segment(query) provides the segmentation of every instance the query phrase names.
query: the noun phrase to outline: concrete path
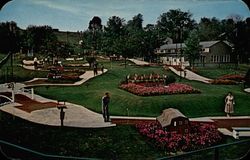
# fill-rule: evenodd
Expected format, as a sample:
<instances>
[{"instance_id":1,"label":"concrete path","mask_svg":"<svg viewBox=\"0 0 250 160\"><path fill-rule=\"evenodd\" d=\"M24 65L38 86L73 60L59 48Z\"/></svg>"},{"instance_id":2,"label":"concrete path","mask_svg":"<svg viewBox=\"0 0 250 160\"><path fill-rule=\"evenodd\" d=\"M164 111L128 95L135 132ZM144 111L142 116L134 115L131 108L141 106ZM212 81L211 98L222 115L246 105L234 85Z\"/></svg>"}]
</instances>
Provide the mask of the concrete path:
<instances>
[{"instance_id":1,"label":"concrete path","mask_svg":"<svg viewBox=\"0 0 250 160\"><path fill-rule=\"evenodd\" d=\"M244 88L244 91L250 93L250 88L246 88L245 90Z\"/></svg>"},{"instance_id":2,"label":"concrete path","mask_svg":"<svg viewBox=\"0 0 250 160\"><path fill-rule=\"evenodd\" d=\"M141 66L150 65L150 63L148 62L143 61L135 59L127 59L130 61L136 64L137 65Z\"/></svg>"},{"instance_id":3,"label":"concrete path","mask_svg":"<svg viewBox=\"0 0 250 160\"><path fill-rule=\"evenodd\" d=\"M82 84L90 79L94 78L95 77L93 71L86 71L85 73L78 77L82 80L76 82L72 84L50 84L52 83L48 84L38 84L30 85L26 85L26 87L42 86L77 86ZM103 73L100 71L98 71L98 75L95 76L97 76L102 74L107 72L108 70L106 69L105 68ZM44 78L35 78L29 81L26 82L31 82L41 79L45 80L44 79Z\"/></svg>"},{"instance_id":4,"label":"concrete path","mask_svg":"<svg viewBox=\"0 0 250 160\"><path fill-rule=\"evenodd\" d=\"M67 109L64 109L65 113L64 126L73 127L88 128L92 128L111 127L116 125L109 122L104 122L102 115L89 110L86 108L82 106L70 103L66 103ZM8 104L4 106L0 107L0 110L35 123L43 124L44 125L59 126L61 125L60 116L60 110L58 110L55 105L55 108L50 108L39 110L34 111L30 113L26 112L15 107L13 106L19 106L22 104L15 103L11 103L13 104ZM37 95L35 95L35 100L41 102L55 102L56 104L56 101L47 99ZM30 96L27 92L26 95L30 97Z\"/></svg>"},{"instance_id":5,"label":"concrete path","mask_svg":"<svg viewBox=\"0 0 250 160\"><path fill-rule=\"evenodd\" d=\"M67 109L65 109L65 115L64 126L73 127L90 128L111 127L116 125L109 122L104 122L102 115L94 112L82 106L76 104L70 103L66 103ZM60 116L60 112L56 107L56 105L55 108L50 108L39 110L34 111L30 113L26 112L15 107L13 106L17 106L22 104L12 103L11 103L0 107L0 110L3 111L27 120L33 122L46 125L59 126L61 125ZM81 76L82 80L70 85L80 85L87 81L88 80L94 77L93 71L88 71ZM16 83L15 86L15 92L18 93L23 94L31 98L32 97L30 93L25 92L21 92L22 88L27 87L27 86L21 83ZM57 103L57 101L49 99L47 99L35 94L34 96L34 100L41 102L53 102ZM11 88L7 88L7 84L0 84L0 92L12 92ZM103 72L107 72L106 68ZM100 71L98 75L102 74ZM101 106L101 99L100 101L100 108Z\"/></svg>"},{"instance_id":6,"label":"concrete path","mask_svg":"<svg viewBox=\"0 0 250 160\"><path fill-rule=\"evenodd\" d=\"M211 79L204 77L201 76L189 70L185 69L186 73L186 76L184 76L184 71L178 71L172 67L169 67L169 69L177 75L187 79L189 80L193 80L198 81L205 83L211 83L209 82Z\"/></svg>"}]
</instances>

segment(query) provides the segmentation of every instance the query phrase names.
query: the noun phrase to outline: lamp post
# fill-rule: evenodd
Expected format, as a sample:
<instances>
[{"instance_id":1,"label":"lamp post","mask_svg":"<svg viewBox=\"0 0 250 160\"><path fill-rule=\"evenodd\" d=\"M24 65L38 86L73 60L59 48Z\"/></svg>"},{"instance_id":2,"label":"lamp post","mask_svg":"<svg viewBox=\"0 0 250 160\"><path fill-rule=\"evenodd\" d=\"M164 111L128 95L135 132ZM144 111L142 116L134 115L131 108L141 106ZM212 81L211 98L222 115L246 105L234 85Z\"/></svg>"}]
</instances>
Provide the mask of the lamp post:
<instances>
[{"instance_id":1,"label":"lamp post","mask_svg":"<svg viewBox=\"0 0 250 160\"><path fill-rule=\"evenodd\" d=\"M183 42L183 28L185 24L186 26L187 22L188 21L183 21L185 22L182 22L179 29L180 29L180 36L179 34L180 38L179 37L180 41L180 81L182 77L182 56L184 61L183 53L182 42L183 44L182 40ZM185 76L185 70L184 72L184 78Z\"/></svg>"},{"instance_id":2,"label":"lamp post","mask_svg":"<svg viewBox=\"0 0 250 160\"><path fill-rule=\"evenodd\" d=\"M183 57L182 48L182 33L183 25L181 25L180 28L180 81L182 78L182 55Z\"/></svg>"}]
</instances>

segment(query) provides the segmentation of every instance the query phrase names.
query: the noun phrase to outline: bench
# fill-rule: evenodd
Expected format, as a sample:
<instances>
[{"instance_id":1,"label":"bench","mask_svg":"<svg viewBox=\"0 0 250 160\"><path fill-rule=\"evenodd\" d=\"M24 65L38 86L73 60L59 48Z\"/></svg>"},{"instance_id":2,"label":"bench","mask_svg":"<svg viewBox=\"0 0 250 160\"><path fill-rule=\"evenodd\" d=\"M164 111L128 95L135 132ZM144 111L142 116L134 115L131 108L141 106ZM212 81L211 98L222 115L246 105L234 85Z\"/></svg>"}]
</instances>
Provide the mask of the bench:
<instances>
[{"instance_id":1,"label":"bench","mask_svg":"<svg viewBox=\"0 0 250 160\"><path fill-rule=\"evenodd\" d=\"M232 127L233 131L233 136L235 139L239 139L239 137L250 137L250 127Z\"/></svg>"}]
</instances>

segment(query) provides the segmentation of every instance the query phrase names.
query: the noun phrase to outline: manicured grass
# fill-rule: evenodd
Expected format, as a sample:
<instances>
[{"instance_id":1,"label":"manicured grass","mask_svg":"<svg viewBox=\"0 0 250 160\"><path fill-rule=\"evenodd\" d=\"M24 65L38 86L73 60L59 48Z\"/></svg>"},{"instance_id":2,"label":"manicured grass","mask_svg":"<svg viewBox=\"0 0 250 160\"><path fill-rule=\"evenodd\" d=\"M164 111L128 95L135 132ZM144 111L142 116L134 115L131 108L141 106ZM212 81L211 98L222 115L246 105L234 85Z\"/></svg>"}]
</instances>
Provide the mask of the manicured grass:
<instances>
[{"instance_id":1,"label":"manicured grass","mask_svg":"<svg viewBox=\"0 0 250 160\"><path fill-rule=\"evenodd\" d=\"M3 83L9 81L21 82L33 79L34 78L46 78L48 73L47 71L32 71L25 69L20 66L13 65L13 80L11 77L11 66L7 65L5 65L0 71L0 83Z\"/></svg>"},{"instance_id":2,"label":"manicured grass","mask_svg":"<svg viewBox=\"0 0 250 160\"><path fill-rule=\"evenodd\" d=\"M119 159L123 160L132 159L147 159L149 160L169 156L168 152L164 152L163 150L159 149L150 141L146 138L140 135L135 126L127 125L113 127L109 128L93 129L86 129L66 127L55 127L37 124L32 123L17 117L14 117L4 112L0 111L0 127L2 132L0 132L0 139L36 151L46 154L53 155L80 157L90 158L109 159ZM235 145L222 148L219 149L219 156L225 158L226 154L228 158L235 158L240 157L246 153L249 149L248 144L244 145ZM204 152L200 152L192 157L202 156L206 159L214 154L214 150L209 150ZM224 144L239 141L225 136L221 143ZM9 156L14 156L11 150L8 150ZM34 154L34 159L42 158ZM2 149L6 151L3 144Z\"/></svg>"},{"instance_id":3,"label":"manicured grass","mask_svg":"<svg viewBox=\"0 0 250 160\"><path fill-rule=\"evenodd\" d=\"M159 116L162 110L171 107L179 109L183 114L189 117L212 116L224 116L224 97L228 91L232 91L235 97L236 102L234 115L250 115L250 103L249 99L250 95L242 91L242 85L212 85L193 81L189 81L182 79L181 82L188 84L196 88L201 90L202 94L192 94L168 95L145 97L137 96L127 92L118 88L120 82L124 79L127 74L149 74L153 72L161 74L165 73L170 74L169 71L163 70L162 67L139 67L130 65L126 68L118 62L112 62L112 70L110 67L110 63L105 63L106 68L108 67L110 70L103 75L93 78L83 85L75 87L38 87L35 91L40 95L54 99L63 99L70 102L80 104L92 110L101 113L101 98L106 91L111 92L111 100L110 109L111 115L136 116Z\"/></svg>"},{"instance_id":4,"label":"manicured grass","mask_svg":"<svg viewBox=\"0 0 250 160\"><path fill-rule=\"evenodd\" d=\"M119 126L110 128L94 129L85 129L65 127L64 128L47 126L43 125L36 124L26 121L16 117L14 118L10 115L0 111L0 121L1 131L5 131L0 133L0 137L6 141L37 151L47 154L69 156L73 156L90 158L111 159L154 159L165 156L164 152L159 151L150 143L149 143L139 134L134 126Z\"/></svg>"},{"instance_id":5,"label":"manicured grass","mask_svg":"<svg viewBox=\"0 0 250 160\"><path fill-rule=\"evenodd\" d=\"M226 65L222 66L220 68L216 67L198 67L195 69L199 72L197 73L203 76L208 78L215 79L220 77L224 75L233 74L239 74L244 76L246 73L248 68L250 68L250 66L248 65L240 65L238 69L235 69L235 66L231 65Z\"/></svg>"}]
</instances>

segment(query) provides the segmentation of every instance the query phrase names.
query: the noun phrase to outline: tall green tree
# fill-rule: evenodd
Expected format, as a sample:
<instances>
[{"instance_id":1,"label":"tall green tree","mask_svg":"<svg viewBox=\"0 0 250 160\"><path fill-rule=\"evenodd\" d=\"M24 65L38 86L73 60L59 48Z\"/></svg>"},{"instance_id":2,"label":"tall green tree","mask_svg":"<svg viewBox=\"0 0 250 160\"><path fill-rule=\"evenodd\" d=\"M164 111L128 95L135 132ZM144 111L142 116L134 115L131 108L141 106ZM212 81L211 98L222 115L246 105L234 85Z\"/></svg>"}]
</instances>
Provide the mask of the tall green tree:
<instances>
[{"instance_id":1,"label":"tall green tree","mask_svg":"<svg viewBox=\"0 0 250 160\"><path fill-rule=\"evenodd\" d=\"M128 29L135 30L142 30L143 28L142 23L143 25L143 15L139 13L139 14L136 15L132 18L133 19L128 21L126 26L127 26Z\"/></svg>"},{"instance_id":2,"label":"tall green tree","mask_svg":"<svg viewBox=\"0 0 250 160\"><path fill-rule=\"evenodd\" d=\"M42 54L47 54L48 50L52 47L50 45L58 41L56 36L52 28L52 27L46 25L44 26L35 26L31 25L27 27L26 32L26 38L27 44L29 49L33 49L34 52Z\"/></svg>"},{"instance_id":3,"label":"tall green tree","mask_svg":"<svg viewBox=\"0 0 250 160\"><path fill-rule=\"evenodd\" d=\"M98 42L100 38L100 34L101 36L103 26L102 25L102 21L100 17L96 16L95 15L92 19L91 21L90 19L88 30L89 28L89 30L92 34L91 40L92 42L92 48L95 50L97 50L98 45L99 47Z\"/></svg>"},{"instance_id":4,"label":"tall green tree","mask_svg":"<svg viewBox=\"0 0 250 160\"><path fill-rule=\"evenodd\" d=\"M205 18L201 18L199 25L198 29L199 27L200 37L201 41L208 41L217 40L221 37L218 36L222 33L221 27L221 24L219 20L218 19L214 17L210 19L211 18L207 18L203 17Z\"/></svg>"},{"instance_id":5,"label":"tall green tree","mask_svg":"<svg viewBox=\"0 0 250 160\"><path fill-rule=\"evenodd\" d=\"M184 54L188 57L188 61L189 61L191 67L194 67L195 60L199 58L200 54L201 46L198 44L200 43L199 34L197 30L192 30L194 31L191 31L188 38L186 39L185 43L186 47L184 49Z\"/></svg>"},{"instance_id":6,"label":"tall green tree","mask_svg":"<svg viewBox=\"0 0 250 160\"><path fill-rule=\"evenodd\" d=\"M165 37L169 36L170 38L174 39L175 42L179 42L184 39L187 35L188 32L193 29L196 25L195 19L194 21L192 18L192 14L189 12L184 12L179 9L175 9L177 10L170 10L167 12L160 15L160 17L158 17L157 26L159 28L160 34L165 35ZM181 36L182 34L182 38L180 38Z\"/></svg>"},{"instance_id":7,"label":"tall green tree","mask_svg":"<svg viewBox=\"0 0 250 160\"><path fill-rule=\"evenodd\" d=\"M20 48L20 30L16 23L12 21L10 22L8 22L0 23L0 37L1 41L0 46L0 52L2 53L17 52Z\"/></svg>"}]
</instances>

